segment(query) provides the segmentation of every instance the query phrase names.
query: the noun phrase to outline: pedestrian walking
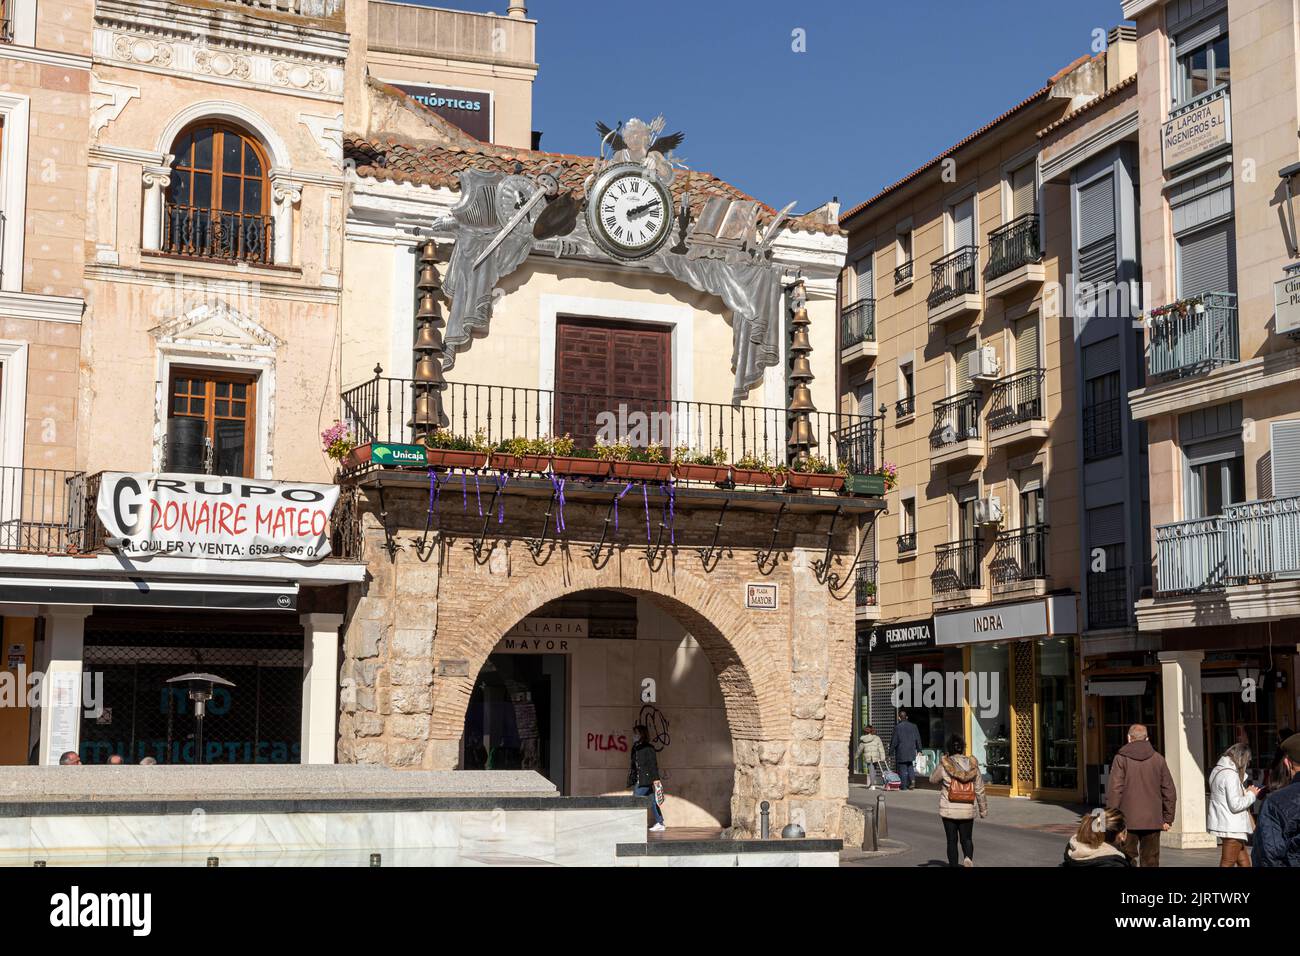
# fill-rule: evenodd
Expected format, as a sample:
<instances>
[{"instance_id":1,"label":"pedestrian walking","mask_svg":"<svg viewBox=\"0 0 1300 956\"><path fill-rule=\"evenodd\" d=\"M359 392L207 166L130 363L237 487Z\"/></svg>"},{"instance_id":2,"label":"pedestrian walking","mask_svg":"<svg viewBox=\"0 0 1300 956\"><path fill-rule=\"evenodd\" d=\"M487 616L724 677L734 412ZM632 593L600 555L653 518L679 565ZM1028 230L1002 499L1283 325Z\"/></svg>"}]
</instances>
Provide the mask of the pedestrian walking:
<instances>
[{"instance_id":1,"label":"pedestrian walking","mask_svg":"<svg viewBox=\"0 0 1300 956\"><path fill-rule=\"evenodd\" d=\"M875 789L884 785L884 765L886 765L886 753L882 739L876 733L873 725L868 725L865 729L865 733L861 735L855 755L859 766L863 768L869 777L869 789Z\"/></svg>"},{"instance_id":2,"label":"pedestrian walking","mask_svg":"<svg viewBox=\"0 0 1300 956\"><path fill-rule=\"evenodd\" d=\"M655 821L649 828L653 833L665 830L664 819L660 806L663 799L663 790L657 760L657 753L649 739L648 728L644 725L638 724L633 727L634 742L631 751L631 763L628 776L628 785L636 796L649 797Z\"/></svg>"},{"instance_id":3,"label":"pedestrian walking","mask_svg":"<svg viewBox=\"0 0 1300 956\"><path fill-rule=\"evenodd\" d=\"M1250 809L1259 797L1260 788L1246 783L1250 770L1250 748L1239 742L1226 749L1210 773L1210 805L1206 817L1206 829L1219 838L1222 849L1219 855L1219 866L1250 866L1250 834L1255 830L1255 822L1250 813Z\"/></svg>"},{"instance_id":4,"label":"pedestrian walking","mask_svg":"<svg viewBox=\"0 0 1300 956\"><path fill-rule=\"evenodd\" d=\"M945 755L939 762L930 777L931 782L940 784L939 812L943 822L946 837L948 862L950 866L973 866L973 824L977 811L980 818L987 817L987 804L984 781L976 758L965 754L965 742L960 736L954 735L947 742ZM959 840L964 860L959 860L958 851Z\"/></svg>"},{"instance_id":5,"label":"pedestrian walking","mask_svg":"<svg viewBox=\"0 0 1300 956\"><path fill-rule=\"evenodd\" d=\"M891 738L890 751L895 763L895 768L900 778L900 790L910 790L915 788L914 763L922 744L918 728L910 721L906 710L899 710L897 723Z\"/></svg>"},{"instance_id":6,"label":"pedestrian walking","mask_svg":"<svg viewBox=\"0 0 1300 956\"><path fill-rule=\"evenodd\" d=\"M1263 799L1269 794L1287 785L1290 781L1283 764L1285 754L1281 744L1295 732L1289 727L1280 729L1277 744L1267 769L1264 782L1265 786L1265 792L1261 799Z\"/></svg>"},{"instance_id":7,"label":"pedestrian walking","mask_svg":"<svg viewBox=\"0 0 1300 956\"><path fill-rule=\"evenodd\" d=\"M1097 808L1081 820L1077 833L1069 839L1062 863L1062 867L1132 867L1132 861L1124 849L1127 838L1127 829L1124 815L1116 809Z\"/></svg>"},{"instance_id":8,"label":"pedestrian walking","mask_svg":"<svg viewBox=\"0 0 1300 956\"><path fill-rule=\"evenodd\" d=\"M1111 764L1107 789L1107 809L1118 809L1124 816L1127 826L1126 851L1144 867L1159 867L1161 833L1170 829L1175 816L1177 801L1176 789L1166 761L1149 743L1147 726L1135 723L1128 730L1127 743L1118 751Z\"/></svg>"},{"instance_id":9,"label":"pedestrian walking","mask_svg":"<svg viewBox=\"0 0 1300 956\"><path fill-rule=\"evenodd\" d=\"M1300 867L1300 734L1293 734L1281 744L1283 773L1290 782L1271 793L1265 801L1259 815L1253 851L1253 864L1257 867Z\"/></svg>"}]
</instances>

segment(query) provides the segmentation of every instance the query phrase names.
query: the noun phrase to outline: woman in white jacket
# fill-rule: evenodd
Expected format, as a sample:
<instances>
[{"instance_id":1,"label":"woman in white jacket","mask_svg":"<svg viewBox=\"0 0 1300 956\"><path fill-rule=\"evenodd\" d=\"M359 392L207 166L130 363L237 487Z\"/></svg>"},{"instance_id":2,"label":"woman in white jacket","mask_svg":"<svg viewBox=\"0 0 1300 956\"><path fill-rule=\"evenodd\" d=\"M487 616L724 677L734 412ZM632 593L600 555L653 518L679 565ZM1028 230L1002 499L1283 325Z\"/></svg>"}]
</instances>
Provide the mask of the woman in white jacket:
<instances>
[{"instance_id":1,"label":"woman in white jacket","mask_svg":"<svg viewBox=\"0 0 1300 956\"><path fill-rule=\"evenodd\" d=\"M1211 772L1209 779L1210 793L1207 830L1221 839L1221 867L1251 867L1251 859L1247 844L1254 825L1248 809L1256 802L1260 788L1245 785L1252 754L1247 744L1237 743L1227 749Z\"/></svg>"}]
</instances>

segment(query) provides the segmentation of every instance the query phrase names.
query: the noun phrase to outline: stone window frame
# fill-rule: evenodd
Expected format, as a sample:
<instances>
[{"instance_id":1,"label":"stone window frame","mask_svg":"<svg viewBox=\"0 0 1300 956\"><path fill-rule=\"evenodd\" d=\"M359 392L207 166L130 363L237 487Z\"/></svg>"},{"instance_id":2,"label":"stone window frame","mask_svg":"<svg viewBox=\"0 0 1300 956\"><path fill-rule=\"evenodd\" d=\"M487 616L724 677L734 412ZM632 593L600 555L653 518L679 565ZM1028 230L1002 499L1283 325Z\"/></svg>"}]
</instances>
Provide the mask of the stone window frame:
<instances>
[{"instance_id":1,"label":"stone window frame","mask_svg":"<svg viewBox=\"0 0 1300 956\"><path fill-rule=\"evenodd\" d=\"M3 140L0 144L0 209L5 219L4 241L0 266L0 291L19 292L23 289L26 196L30 115L30 97L3 90L0 94L0 119L3 123Z\"/></svg>"}]
</instances>

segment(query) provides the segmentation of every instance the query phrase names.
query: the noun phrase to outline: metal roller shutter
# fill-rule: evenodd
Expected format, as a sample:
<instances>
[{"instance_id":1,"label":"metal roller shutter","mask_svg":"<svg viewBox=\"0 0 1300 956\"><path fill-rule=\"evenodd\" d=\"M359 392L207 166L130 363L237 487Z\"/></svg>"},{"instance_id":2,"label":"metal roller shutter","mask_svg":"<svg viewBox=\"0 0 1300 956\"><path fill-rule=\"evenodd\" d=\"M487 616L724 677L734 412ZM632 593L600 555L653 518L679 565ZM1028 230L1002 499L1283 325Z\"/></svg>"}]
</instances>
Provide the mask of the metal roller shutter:
<instances>
[{"instance_id":1,"label":"metal roller shutter","mask_svg":"<svg viewBox=\"0 0 1300 956\"><path fill-rule=\"evenodd\" d=\"M1178 282L1180 299L1210 292L1235 292L1235 244L1233 239L1232 220L1178 238Z\"/></svg>"},{"instance_id":2,"label":"metal roller shutter","mask_svg":"<svg viewBox=\"0 0 1300 956\"><path fill-rule=\"evenodd\" d=\"M1300 420L1271 422L1271 455L1272 493L1275 498L1282 498L1300 496Z\"/></svg>"},{"instance_id":3,"label":"metal roller shutter","mask_svg":"<svg viewBox=\"0 0 1300 956\"><path fill-rule=\"evenodd\" d=\"M1011 198L1011 215L1013 219L1035 211L1035 167L1032 162L1022 167L1013 171L1010 176Z\"/></svg>"}]
</instances>

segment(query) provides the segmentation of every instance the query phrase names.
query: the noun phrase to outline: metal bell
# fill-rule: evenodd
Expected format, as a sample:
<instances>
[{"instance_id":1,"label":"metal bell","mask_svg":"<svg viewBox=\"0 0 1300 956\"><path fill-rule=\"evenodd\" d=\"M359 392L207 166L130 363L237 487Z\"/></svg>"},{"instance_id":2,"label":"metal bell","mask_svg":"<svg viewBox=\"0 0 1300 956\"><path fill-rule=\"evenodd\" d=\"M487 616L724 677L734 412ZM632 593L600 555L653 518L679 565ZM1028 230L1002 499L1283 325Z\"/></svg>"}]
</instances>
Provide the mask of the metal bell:
<instances>
[{"instance_id":1,"label":"metal bell","mask_svg":"<svg viewBox=\"0 0 1300 956\"><path fill-rule=\"evenodd\" d=\"M441 351L445 346L439 329L431 322L421 322L417 329L413 348L417 351Z\"/></svg>"},{"instance_id":2,"label":"metal bell","mask_svg":"<svg viewBox=\"0 0 1300 956\"><path fill-rule=\"evenodd\" d=\"M441 386L444 382L441 368L441 364L433 354L423 354L415 364L413 374L414 380L419 383L436 385Z\"/></svg>"},{"instance_id":3,"label":"metal bell","mask_svg":"<svg viewBox=\"0 0 1300 956\"><path fill-rule=\"evenodd\" d=\"M793 423L788 448L816 448L818 444L810 422L804 418L800 418Z\"/></svg>"},{"instance_id":4,"label":"metal bell","mask_svg":"<svg viewBox=\"0 0 1300 956\"><path fill-rule=\"evenodd\" d=\"M794 386L788 410L793 413L816 411L812 398L810 390L806 384L800 382Z\"/></svg>"},{"instance_id":5,"label":"metal bell","mask_svg":"<svg viewBox=\"0 0 1300 956\"><path fill-rule=\"evenodd\" d=\"M808 356L805 354L799 354L794 357L791 367L790 378L796 382L805 382L814 380L815 376L813 374Z\"/></svg>"}]
</instances>

